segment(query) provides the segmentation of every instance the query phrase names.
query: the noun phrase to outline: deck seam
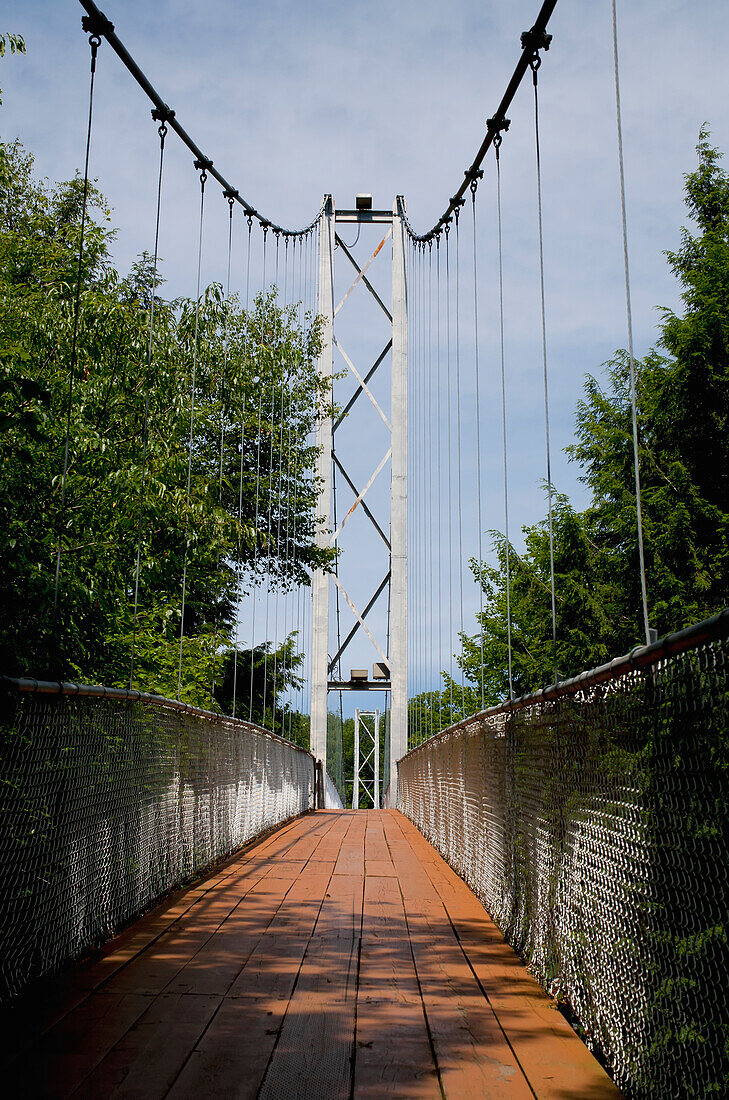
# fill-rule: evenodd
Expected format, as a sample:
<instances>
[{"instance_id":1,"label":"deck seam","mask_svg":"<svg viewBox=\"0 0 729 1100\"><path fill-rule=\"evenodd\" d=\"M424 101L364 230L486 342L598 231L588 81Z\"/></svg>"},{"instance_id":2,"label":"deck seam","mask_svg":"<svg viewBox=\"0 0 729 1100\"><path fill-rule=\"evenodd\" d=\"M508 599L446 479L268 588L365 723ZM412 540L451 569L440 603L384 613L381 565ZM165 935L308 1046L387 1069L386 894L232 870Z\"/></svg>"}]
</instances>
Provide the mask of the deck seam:
<instances>
[{"instance_id":1,"label":"deck seam","mask_svg":"<svg viewBox=\"0 0 729 1100\"><path fill-rule=\"evenodd\" d=\"M87 997L80 1004L84 1003L93 996L102 992L105 985L135 961L157 942L161 936L172 930L176 924L210 893L216 889L222 883L216 882L207 889L182 914L142 949L123 964L96 987L90 991ZM199 994L203 996L218 996L221 1001L213 1013L192 1047L166 1094L173 1088L176 1081L197 1045L203 1037L217 1015L232 985L240 973L240 971L229 985L226 993L217 995ZM188 962L192 961L198 953L211 939L248 896L259 882L266 878L271 868L251 884L250 889L243 894L232 908L213 929L208 937ZM149 1010L159 997L164 995L167 985L157 993L149 995L150 1004L136 1021L130 1025L117 1041L116 1045L124 1039ZM91 1067L74 1089L72 1095L78 1092L95 1072L110 1052L106 1051L95 1065ZM294 884L295 879L289 886L282 898L280 903L257 942L258 944L283 904L290 890ZM297 836L292 840L290 839L287 845L276 855L283 856L303 837ZM285 833L289 832L307 815L302 815L282 830ZM177 973L169 979L168 985L177 978L180 972L184 969L184 964ZM262 838L262 843L276 835L276 829L267 836ZM231 878L235 873L235 869L232 868L222 881ZM188 992L178 994L182 997L190 995ZM242 971L246 963L241 966ZM328 830L322 834L325 836ZM80 1006L74 1006L73 1010Z\"/></svg>"},{"instance_id":2,"label":"deck seam","mask_svg":"<svg viewBox=\"0 0 729 1100\"><path fill-rule=\"evenodd\" d=\"M406 900L403 893L399 874L396 873L396 879L403 906L403 912L408 935L408 944L413 965L413 970L417 986L432 1058L442 1099L447 1100L444 1084L442 1079L441 1070L437 1057L434 1041L426 1006L412 942L412 936ZM386 829L384 829L385 840L394 868L395 862ZM410 847L416 859L418 855ZM402 833L404 839L407 840Z\"/></svg>"},{"instance_id":3,"label":"deck seam","mask_svg":"<svg viewBox=\"0 0 729 1100\"><path fill-rule=\"evenodd\" d=\"M334 875L337 861L334 859L332 872L329 877L327 887L323 892L322 897L312 929L301 957L294 982L289 995L285 1011L282 1016L270 1054L256 1092L256 1098L260 1097L263 1088L276 1051L278 1047L291 1004L295 994L311 942L315 934L325 900ZM340 843L340 849L351 829L354 818L352 815ZM333 821L338 820L333 815Z\"/></svg>"}]
</instances>

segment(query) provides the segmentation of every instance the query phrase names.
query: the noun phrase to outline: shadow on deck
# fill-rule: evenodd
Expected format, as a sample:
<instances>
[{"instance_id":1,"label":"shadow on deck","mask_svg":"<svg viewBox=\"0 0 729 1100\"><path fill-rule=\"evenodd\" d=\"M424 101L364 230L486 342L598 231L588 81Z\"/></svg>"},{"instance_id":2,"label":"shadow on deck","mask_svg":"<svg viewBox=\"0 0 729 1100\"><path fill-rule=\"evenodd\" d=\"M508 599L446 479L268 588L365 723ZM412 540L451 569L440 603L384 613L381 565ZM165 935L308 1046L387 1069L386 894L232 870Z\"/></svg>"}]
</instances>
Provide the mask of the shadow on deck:
<instances>
[{"instance_id":1,"label":"shadow on deck","mask_svg":"<svg viewBox=\"0 0 729 1100\"><path fill-rule=\"evenodd\" d=\"M563 1098L590 1100L619 1096L618 1091L548 997L504 941L473 894L405 818L394 811L334 811L305 815L240 853L221 870L174 896L112 941L100 957L53 987L54 996L21 1005L5 1032L11 1095L47 1097L259 1097L275 1100L306 1097Z\"/></svg>"}]
</instances>

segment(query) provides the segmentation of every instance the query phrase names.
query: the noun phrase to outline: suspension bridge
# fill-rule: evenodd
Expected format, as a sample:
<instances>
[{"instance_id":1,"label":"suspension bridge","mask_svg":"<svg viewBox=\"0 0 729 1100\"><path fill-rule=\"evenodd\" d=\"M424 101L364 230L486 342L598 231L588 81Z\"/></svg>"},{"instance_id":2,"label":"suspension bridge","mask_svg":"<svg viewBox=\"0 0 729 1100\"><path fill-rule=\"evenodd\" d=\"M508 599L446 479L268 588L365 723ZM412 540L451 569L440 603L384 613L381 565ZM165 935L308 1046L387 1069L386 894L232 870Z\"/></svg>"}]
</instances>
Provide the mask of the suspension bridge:
<instances>
[{"instance_id":1,"label":"suspension bridge","mask_svg":"<svg viewBox=\"0 0 729 1100\"><path fill-rule=\"evenodd\" d=\"M727 1086L726 782L729 610L659 638L649 613L624 175L616 2L611 3L631 429L634 585L642 631L631 652L576 674L561 672L545 277L539 98L556 0L545 0L516 49L516 65L474 157L432 228L420 233L404 196L379 209L367 193L342 206L328 193L309 225L291 230L261 214L198 144L92 0L80 0L90 49L88 124L67 354L52 552L41 564L49 608L48 669L79 668L75 654L80 501L89 493L88 456L103 450L79 436L80 417L97 411L86 389L93 359L87 272L92 248L94 94L106 63L120 62L151 105L155 164L154 235L133 300L144 316L132 356L139 388L131 450L119 444L118 474L130 517L117 550L126 627L114 635L115 682L81 684L34 667L3 678L0 962L5 1078L12 1096L413 1097L675 1097L720 1095ZM547 519L550 685L522 695L514 665L502 175L515 96L531 95ZM487 261L495 270L504 532L504 664L500 702L488 705L483 630L473 645L479 673L475 682L451 653L474 611L484 625L484 451L496 444L483 428L480 271ZM170 141L190 153L198 189L193 225L197 283L188 303L166 304L159 293ZM225 199L221 285L206 291L201 276L213 190ZM164 519L161 468L178 478L172 519ZM496 256L481 255L477 223L494 218ZM94 615L104 601L102 555L90 568ZM163 598L159 556L176 571L174 593ZM485 172L496 182L494 210L481 200ZM352 761L344 760L347 721L353 729ZM476 595L465 564L475 561ZM184 355L170 351L173 330Z\"/></svg>"}]
</instances>

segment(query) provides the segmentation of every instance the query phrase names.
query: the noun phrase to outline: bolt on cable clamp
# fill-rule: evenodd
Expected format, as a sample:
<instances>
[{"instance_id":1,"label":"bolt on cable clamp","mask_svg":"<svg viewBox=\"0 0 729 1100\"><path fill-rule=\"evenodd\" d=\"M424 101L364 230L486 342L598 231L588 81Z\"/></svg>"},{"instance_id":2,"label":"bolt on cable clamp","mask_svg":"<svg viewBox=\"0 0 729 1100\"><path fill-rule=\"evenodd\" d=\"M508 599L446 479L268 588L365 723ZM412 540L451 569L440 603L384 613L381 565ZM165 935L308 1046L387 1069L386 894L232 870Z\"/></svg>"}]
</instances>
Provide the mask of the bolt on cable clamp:
<instances>
[{"instance_id":1,"label":"bolt on cable clamp","mask_svg":"<svg viewBox=\"0 0 729 1100\"><path fill-rule=\"evenodd\" d=\"M494 137L509 130L511 120L507 118L502 118L500 121L496 115L487 119L487 127L494 132Z\"/></svg>"},{"instance_id":2,"label":"bolt on cable clamp","mask_svg":"<svg viewBox=\"0 0 729 1100\"><path fill-rule=\"evenodd\" d=\"M535 56L540 49L548 50L553 37L544 30L538 30L535 26L529 30L522 33L521 38L521 44L522 50L531 52Z\"/></svg>"},{"instance_id":3,"label":"bolt on cable clamp","mask_svg":"<svg viewBox=\"0 0 729 1100\"><path fill-rule=\"evenodd\" d=\"M99 11L92 14L83 16L81 21L83 31L98 39L104 36L114 33L114 24L101 12Z\"/></svg>"},{"instance_id":4,"label":"bolt on cable clamp","mask_svg":"<svg viewBox=\"0 0 729 1100\"><path fill-rule=\"evenodd\" d=\"M151 110L151 116L153 120L165 124L173 120L175 116L175 111L165 104L160 108L156 107Z\"/></svg>"}]
</instances>

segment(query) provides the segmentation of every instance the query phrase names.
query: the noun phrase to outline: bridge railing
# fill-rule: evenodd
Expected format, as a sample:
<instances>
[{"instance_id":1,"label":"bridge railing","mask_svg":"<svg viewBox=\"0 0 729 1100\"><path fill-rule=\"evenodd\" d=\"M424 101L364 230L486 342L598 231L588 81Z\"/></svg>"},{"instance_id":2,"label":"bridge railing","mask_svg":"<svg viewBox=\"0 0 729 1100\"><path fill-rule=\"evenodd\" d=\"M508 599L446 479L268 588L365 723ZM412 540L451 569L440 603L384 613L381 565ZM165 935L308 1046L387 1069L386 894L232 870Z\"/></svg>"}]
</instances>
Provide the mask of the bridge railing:
<instances>
[{"instance_id":1,"label":"bridge railing","mask_svg":"<svg viewBox=\"0 0 729 1100\"><path fill-rule=\"evenodd\" d=\"M313 756L293 744L255 726L155 696L109 688L5 680L3 687L0 743L0 1001L16 996L31 980L87 953L163 896L263 832L314 806L315 772Z\"/></svg>"},{"instance_id":2,"label":"bridge railing","mask_svg":"<svg viewBox=\"0 0 729 1100\"><path fill-rule=\"evenodd\" d=\"M480 713L413 749L399 764L399 806L479 896L506 937L550 992L567 1004L589 1044L600 1053L626 1095L672 1097L720 1095L729 1083L729 1014L727 916L729 909L729 837L726 799L729 787L729 611L568 682Z\"/></svg>"}]
</instances>

